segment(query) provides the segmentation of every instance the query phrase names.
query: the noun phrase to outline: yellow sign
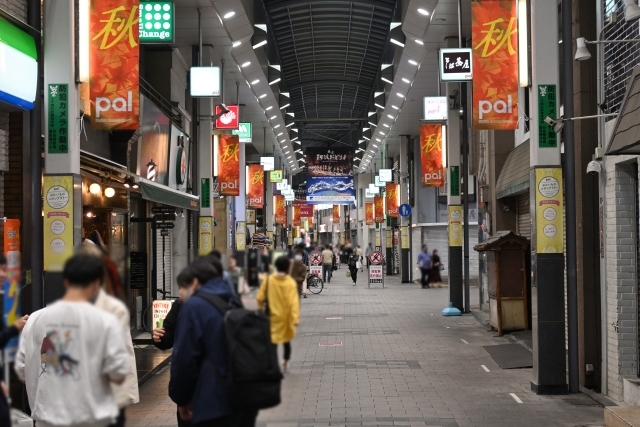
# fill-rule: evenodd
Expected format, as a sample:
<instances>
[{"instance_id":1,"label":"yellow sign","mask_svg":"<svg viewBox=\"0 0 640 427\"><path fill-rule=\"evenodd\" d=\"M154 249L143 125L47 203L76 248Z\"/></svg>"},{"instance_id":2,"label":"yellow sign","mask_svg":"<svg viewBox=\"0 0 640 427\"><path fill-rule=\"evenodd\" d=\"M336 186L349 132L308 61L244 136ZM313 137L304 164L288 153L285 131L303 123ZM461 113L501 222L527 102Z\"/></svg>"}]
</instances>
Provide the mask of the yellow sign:
<instances>
[{"instance_id":1,"label":"yellow sign","mask_svg":"<svg viewBox=\"0 0 640 427\"><path fill-rule=\"evenodd\" d=\"M346 241L345 240L345 233L339 233L340 235L340 240L339 238L340 245L345 245Z\"/></svg>"},{"instance_id":2,"label":"yellow sign","mask_svg":"<svg viewBox=\"0 0 640 427\"><path fill-rule=\"evenodd\" d=\"M199 250L198 252L200 256L208 255L213 248L213 217L199 217Z\"/></svg>"},{"instance_id":3,"label":"yellow sign","mask_svg":"<svg viewBox=\"0 0 640 427\"><path fill-rule=\"evenodd\" d=\"M288 234L288 246L292 246L293 244L293 234L294 233L290 232Z\"/></svg>"},{"instance_id":4,"label":"yellow sign","mask_svg":"<svg viewBox=\"0 0 640 427\"><path fill-rule=\"evenodd\" d=\"M386 248L392 248L393 246L393 232L389 229L388 228L385 232L386 240Z\"/></svg>"},{"instance_id":5,"label":"yellow sign","mask_svg":"<svg viewBox=\"0 0 640 427\"><path fill-rule=\"evenodd\" d=\"M239 221L240 222L236 222L236 250L240 251L244 251L246 246L246 227L245 222Z\"/></svg>"},{"instance_id":6,"label":"yellow sign","mask_svg":"<svg viewBox=\"0 0 640 427\"><path fill-rule=\"evenodd\" d=\"M267 236L267 239L272 242L270 246L270 249L274 249L274 238L273 231L268 231L266 232Z\"/></svg>"},{"instance_id":7,"label":"yellow sign","mask_svg":"<svg viewBox=\"0 0 640 427\"><path fill-rule=\"evenodd\" d=\"M375 232L375 245L376 247L380 247L381 245L381 230L379 229L378 228Z\"/></svg>"},{"instance_id":8,"label":"yellow sign","mask_svg":"<svg viewBox=\"0 0 640 427\"><path fill-rule=\"evenodd\" d=\"M457 205L455 206L448 206L448 218L449 240L449 247L461 247L463 242L463 229L462 206Z\"/></svg>"},{"instance_id":9,"label":"yellow sign","mask_svg":"<svg viewBox=\"0 0 640 427\"><path fill-rule=\"evenodd\" d=\"M74 221L73 208L74 204L73 189L73 176L44 176L44 217L43 221L44 247L44 270L51 272L57 272L62 271L65 263L73 254L74 250L73 231Z\"/></svg>"},{"instance_id":10,"label":"yellow sign","mask_svg":"<svg viewBox=\"0 0 640 427\"><path fill-rule=\"evenodd\" d=\"M556 168L543 168L535 169L535 183L536 181L535 204L536 238L536 249L537 253L564 253L563 230L563 184L562 169L558 167Z\"/></svg>"},{"instance_id":11,"label":"yellow sign","mask_svg":"<svg viewBox=\"0 0 640 427\"><path fill-rule=\"evenodd\" d=\"M270 182L274 183L278 183L282 182L283 176L283 171L281 170L272 170L274 171L270 171Z\"/></svg>"},{"instance_id":12,"label":"yellow sign","mask_svg":"<svg viewBox=\"0 0 640 427\"><path fill-rule=\"evenodd\" d=\"M404 227L400 227L401 241L401 249L410 249L410 230L408 226L402 226Z\"/></svg>"}]
</instances>

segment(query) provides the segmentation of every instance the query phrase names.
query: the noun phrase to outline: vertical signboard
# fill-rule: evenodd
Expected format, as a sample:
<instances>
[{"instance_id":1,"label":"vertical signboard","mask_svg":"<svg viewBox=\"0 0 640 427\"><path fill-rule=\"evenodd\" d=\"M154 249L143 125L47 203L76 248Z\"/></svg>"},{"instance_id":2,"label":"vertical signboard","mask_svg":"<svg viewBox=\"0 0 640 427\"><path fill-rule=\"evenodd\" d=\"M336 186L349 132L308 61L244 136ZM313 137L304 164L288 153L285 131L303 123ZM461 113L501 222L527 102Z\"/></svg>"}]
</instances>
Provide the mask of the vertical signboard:
<instances>
[{"instance_id":1,"label":"vertical signboard","mask_svg":"<svg viewBox=\"0 0 640 427\"><path fill-rule=\"evenodd\" d=\"M73 254L74 247L73 240L73 221L74 217L73 208L74 203L73 196L73 176L55 176L45 175L43 188L44 200L43 208L44 214L43 223L44 245L44 270L51 272L59 272L63 270L64 264Z\"/></svg>"},{"instance_id":2,"label":"vertical signboard","mask_svg":"<svg viewBox=\"0 0 640 427\"><path fill-rule=\"evenodd\" d=\"M503 130L516 129L518 124L518 94L519 84L518 77L517 0L478 0L471 3L472 21L473 75L473 128L478 129L488 129Z\"/></svg>"},{"instance_id":3,"label":"vertical signboard","mask_svg":"<svg viewBox=\"0 0 640 427\"><path fill-rule=\"evenodd\" d=\"M92 126L97 129L116 130L128 129L135 130L139 125L139 0L91 0L89 24L90 64L90 80L89 89Z\"/></svg>"},{"instance_id":4,"label":"vertical signboard","mask_svg":"<svg viewBox=\"0 0 640 427\"><path fill-rule=\"evenodd\" d=\"M236 240L236 250L240 251L244 251L246 247L246 224L242 221L238 221L236 224L236 234L235 232Z\"/></svg>"},{"instance_id":5,"label":"vertical signboard","mask_svg":"<svg viewBox=\"0 0 640 427\"><path fill-rule=\"evenodd\" d=\"M292 225L295 226L300 226L301 224L301 219L300 212L301 210L299 205L294 205L293 208L293 218Z\"/></svg>"},{"instance_id":6,"label":"vertical signboard","mask_svg":"<svg viewBox=\"0 0 640 427\"><path fill-rule=\"evenodd\" d=\"M453 166L453 164L450 168L450 196L457 197L455 196L460 196L460 183L459 166Z\"/></svg>"},{"instance_id":7,"label":"vertical signboard","mask_svg":"<svg viewBox=\"0 0 640 427\"><path fill-rule=\"evenodd\" d=\"M283 195L274 196L275 203L274 201L275 207L275 223L277 224L286 225L287 221L286 203Z\"/></svg>"},{"instance_id":8,"label":"vertical signboard","mask_svg":"<svg viewBox=\"0 0 640 427\"><path fill-rule=\"evenodd\" d=\"M213 217L199 217L199 250L198 252L200 256L208 255L211 251L213 247Z\"/></svg>"},{"instance_id":9,"label":"vertical signboard","mask_svg":"<svg viewBox=\"0 0 640 427\"><path fill-rule=\"evenodd\" d=\"M381 196L375 196L374 199L374 214L375 222L378 223L384 223L384 198Z\"/></svg>"},{"instance_id":10,"label":"vertical signboard","mask_svg":"<svg viewBox=\"0 0 640 427\"><path fill-rule=\"evenodd\" d=\"M375 247L378 251L381 246L381 230L379 229L378 228L375 232Z\"/></svg>"},{"instance_id":11,"label":"vertical signboard","mask_svg":"<svg viewBox=\"0 0 640 427\"><path fill-rule=\"evenodd\" d=\"M248 207L252 208L261 209L263 208L264 184L264 169L262 165L258 164L250 164L248 173Z\"/></svg>"},{"instance_id":12,"label":"vertical signboard","mask_svg":"<svg viewBox=\"0 0 640 427\"><path fill-rule=\"evenodd\" d=\"M3 309L5 325L12 326L17 319L21 317L21 288L20 284L21 280L21 263L20 230L20 221L16 219L7 219L4 224L4 250L7 261L7 277L4 283ZM5 363L14 360L18 344L18 337L14 337L5 345Z\"/></svg>"},{"instance_id":13,"label":"vertical signboard","mask_svg":"<svg viewBox=\"0 0 640 427\"><path fill-rule=\"evenodd\" d=\"M373 225L374 223L374 203L369 202L365 204L366 220L366 224L369 225Z\"/></svg>"},{"instance_id":14,"label":"vertical signboard","mask_svg":"<svg viewBox=\"0 0 640 427\"><path fill-rule=\"evenodd\" d=\"M558 139L558 135L552 127L547 125L544 121L545 117L557 118L557 107L558 95L556 89L556 85L538 85L538 107L539 111L538 115L539 139L539 148L553 148L557 147Z\"/></svg>"},{"instance_id":15,"label":"vertical signboard","mask_svg":"<svg viewBox=\"0 0 640 427\"><path fill-rule=\"evenodd\" d=\"M53 154L68 153L68 142L69 138L68 131L68 84L49 84L47 93L48 113L47 153Z\"/></svg>"},{"instance_id":16,"label":"vertical signboard","mask_svg":"<svg viewBox=\"0 0 640 427\"><path fill-rule=\"evenodd\" d=\"M394 218L398 218L399 196L399 184L395 183L388 182L386 185L386 200L387 212L388 216Z\"/></svg>"},{"instance_id":17,"label":"vertical signboard","mask_svg":"<svg viewBox=\"0 0 640 427\"><path fill-rule=\"evenodd\" d=\"M218 150L218 172L219 194L222 196L239 196L239 178L240 168L239 159L240 155L239 148L239 139L237 135L219 135Z\"/></svg>"},{"instance_id":18,"label":"vertical signboard","mask_svg":"<svg viewBox=\"0 0 640 427\"><path fill-rule=\"evenodd\" d=\"M400 229L401 245L401 249L410 249L410 231L409 226L401 226Z\"/></svg>"},{"instance_id":19,"label":"vertical signboard","mask_svg":"<svg viewBox=\"0 0 640 427\"><path fill-rule=\"evenodd\" d=\"M462 207L458 205L453 206L448 206L448 218L449 240L449 247L461 247L463 242L462 217Z\"/></svg>"},{"instance_id":20,"label":"vertical signboard","mask_svg":"<svg viewBox=\"0 0 640 427\"><path fill-rule=\"evenodd\" d=\"M339 225L340 223L340 206L338 205L333 205L332 212L332 217L334 226L335 225Z\"/></svg>"},{"instance_id":21,"label":"vertical signboard","mask_svg":"<svg viewBox=\"0 0 640 427\"><path fill-rule=\"evenodd\" d=\"M535 204L536 240L536 249L537 253L564 253L563 230L563 219L562 168L558 167L556 168L543 168L535 169L535 183L536 181Z\"/></svg>"},{"instance_id":22,"label":"vertical signboard","mask_svg":"<svg viewBox=\"0 0 640 427\"><path fill-rule=\"evenodd\" d=\"M211 180L210 178L201 178L201 190L200 194L201 208L211 208L211 188L210 184Z\"/></svg>"},{"instance_id":23,"label":"vertical signboard","mask_svg":"<svg viewBox=\"0 0 640 427\"><path fill-rule=\"evenodd\" d=\"M438 124L421 124L420 129L421 172L422 187L444 187L444 179L442 155L442 125Z\"/></svg>"},{"instance_id":24,"label":"vertical signboard","mask_svg":"<svg viewBox=\"0 0 640 427\"><path fill-rule=\"evenodd\" d=\"M157 43L168 44L174 42L175 32L174 6L173 2L163 1L151 1L140 4L139 39L142 44Z\"/></svg>"}]
</instances>

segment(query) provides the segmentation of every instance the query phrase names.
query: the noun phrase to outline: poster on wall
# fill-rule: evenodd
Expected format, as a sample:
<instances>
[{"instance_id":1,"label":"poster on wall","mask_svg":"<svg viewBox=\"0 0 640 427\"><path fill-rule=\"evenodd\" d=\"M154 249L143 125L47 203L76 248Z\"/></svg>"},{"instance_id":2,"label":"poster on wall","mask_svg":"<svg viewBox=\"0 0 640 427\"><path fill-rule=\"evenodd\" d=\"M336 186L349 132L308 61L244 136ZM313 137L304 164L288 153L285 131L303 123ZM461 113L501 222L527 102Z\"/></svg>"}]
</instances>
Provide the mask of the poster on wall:
<instances>
[{"instance_id":1,"label":"poster on wall","mask_svg":"<svg viewBox=\"0 0 640 427\"><path fill-rule=\"evenodd\" d=\"M198 252L200 256L208 255L211 251L213 247L213 217L199 217L199 250Z\"/></svg>"},{"instance_id":2,"label":"poster on wall","mask_svg":"<svg viewBox=\"0 0 640 427\"><path fill-rule=\"evenodd\" d=\"M248 167L248 207L252 208L261 209L263 208L264 186L264 169L262 165L258 164L250 164Z\"/></svg>"},{"instance_id":3,"label":"poster on wall","mask_svg":"<svg viewBox=\"0 0 640 427\"><path fill-rule=\"evenodd\" d=\"M296 205L295 204L292 208L293 212L293 218L292 225L295 226L299 226L301 225L300 206Z\"/></svg>"},{"instance_id":4,"label":"poster on wall","mask_svg":"<svg viewBox=\"0 0 640 427\"><path fill-rule=\"evenodd\" d=\"M448 219L449 241L449 247L461 247L463 242L462 217L462 206L456 205L452 205L448 207Z\"/></svg>"},{"instance_id":5,"label":"poster on wall","mask_svg":"<svg viewBox=\"0 0 640 427\"><path fill-rule=\"evenodd\" d=\"M422 124L420 127L420 141L421 163L421 181L423 187L444 187L444 172L442 156L442 134L443 128L441 124Z\"/></svg>"},{"instance_id":6,"label":"poster on wall","mask_svg":"<svg viewBox=\"0 0 640 427\"><path fill-rule=\"evenodd\" d=\"M172 124L171 127L169 157L168 182L170 187L182 191L186 191L188 178L188 174L190 169L190 138L182 132L179 128Z\"/></svg>"},{"instance_id":7,"label":"poster on wall","mask_svg":"<svg viewBox=\"0 0 640 427\"><path fill-rule=\"evenodd\" d=\"M535 181L536 185L535 200L536 244L536 249L537 253L564 253L563 206L563 193L562 168L557 168L539 168L535 169Z\"/></svg>"},{"instance_id":8,"label":"poster on wall","mask_svg":"<svg viewBox=\"0 0 640 427\"><path fill-rule=\"evenodd\" d=\"M370 203L368 201L365 205L366 219L366 224L369 225L373 225L374 223L374 203Z\"/></svg>"},{"instance_id":9,"label":"poster on wall","mask_svg":"<svg viewBox=\"0 0 640 427\"><path fill-rule=\"evenodd\" d=\"M386 197L387 215L393 218L398 218L399 196L399 184L395 183L388 182L386 185Z\"/></svg>"},{"instance_id":10,"label":"poster on wall","mask_svg":"<svg viewBox=\"0 0 640 427\"><path fill-rule=\"evenodd\" d=\"M240 154L239 150L240 146L238 135L219 135L218 144L218 174L219 192L220 196L239 196L239 175L240 167L239 160Z\"/></svg>"},{"instance_id":11,"label":"poster on wall","mask_svg":"<svg viewBox=\"0 0 640 427\"><path fill-rule=\"evenodd\" d=\"M286 203L283 195L274 196L275 214L275 220L276 224L286 225L287 221Z\"/></svg>"},{"instance_id":12,"label":"poster on wall","mask_svg":"<svg viewBox=\"0 0 640 427\"><path fill-rule=\"evenodd\" d=\"M139 82L139 0L91 0L89 23L89 70L90 74L89 93L92 128L106 130L136 130L139 126L139 111L140 107Z\"/></svg>"},{"instance_id":13,"label":"poster on wall","mask_svg":"<svg viewBox=\"0 0 640 427\"><path fill-rule=\"evenodd\" d=\"M63 270L64 264L73 254L74 250L73 233L73 224L74 216L73 207L74 203L73 190L73 176L63 176L45 175L43 186L44 201L43 205L44 263L44 269L49 272L59 272Z\"/></svg>"},{"instance_id":14,"label":"poster on wall","mask_svg":"<svg viewBox=\"0 0 640 427\"><path fill-rule=\"evenodd\" d=\"M385 214L384 213L384 198L381 196L375 196L374 199L374 214L375 222L378 223L384 223Z\"/></svg>"},{"instance_id":15,"label":"poster on wall","mask_svg":"<svg viewBox=\"0 0 640 427\"><path fill-rule=\"evenodd\" d=\"M479 0L471 2L472 24L473 76L473 128L478 129L511 130L518 128L518 105L519 101L517 15L517 0Z\"/></svg>"},{"instance_id":16,"label":"poster on wall","mask_svg":"<svg viewBox=\"0 0 640 427\"><path fill-rule=\"evenodd\" d=\"M332 210L332 220L334 225L339 225L340 223L340 205L333 205Z\"/></svg>"},{"instance_id":17,"label":"poster on wall","mask_svg":"<svg viewBox=\"0 0 640 427\"><path fill-rule=\"evenodd\" d=\"M139 141L139 151L137 167L137 174L151 181L164 185L168 185L169 143L169 138L171 126L169 118L165 115L160 110L155 104L145 97L141 96L142 111L141 134Z\"/></svg>"},{"instance_id":18,"label":"poster on wall","mask_svg":"<svg viewBox=\"0 0 640 427\"><path fill-rule=\"evenodd\" d=\"M309 147L307 150L307 159L306 201L310 203L328 203L349 204L355 202L355 194L353 174L353 150L350 148L313 148Z\"/></svg>"}]
</instances>

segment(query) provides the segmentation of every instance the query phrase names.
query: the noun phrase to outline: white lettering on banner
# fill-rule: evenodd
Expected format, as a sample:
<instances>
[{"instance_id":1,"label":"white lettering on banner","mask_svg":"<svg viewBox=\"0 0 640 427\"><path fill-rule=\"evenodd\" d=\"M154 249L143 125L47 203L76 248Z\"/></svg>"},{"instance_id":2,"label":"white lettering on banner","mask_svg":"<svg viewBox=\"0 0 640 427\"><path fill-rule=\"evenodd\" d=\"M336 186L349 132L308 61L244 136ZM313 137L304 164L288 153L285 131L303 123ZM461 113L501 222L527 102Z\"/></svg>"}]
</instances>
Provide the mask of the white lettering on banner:
<instances>
[{"instance_id":1,"label":"white lettering on banner","mask_svg":"<svg viewBox=\"0 0 640 427\"><path fill-rule=\"evenodd\" d=\"M261 197L259 198L250 198L249 200L249 204L251 205L260 204L262 203L262 199Z\"/></svg>"},{"instance_id":2,"label":"white lettering on banner","mask_svg":"<svg viewBox=\"0 0 640 427\"><path fill-rule=\"evenodd\" d=\"M127 97L126 101L123 97L117 97L112 101L106 97L97 97L95 105L96 105L96 117L99 118L102 112L105 112L112 109L118 112L132 111L132 98L133 96L131 91L128 91Z\"/></svg>"},{"instance_id":3,"label":"white lettering on banner","mask_svg":"<svg viewBox=\"0 0 640 427\"><path fill-rule=\"evenodd\" d=\"M433 179L434 180L440 181L442 176L441 170L436 173L425 173L424 176L424 182L428 182Z\"/></svg>"},{"instance_id":4,"label":"white lettering on banner","mask_svg":"<svg viewBox=\"0 0 640 427\"><path fill-rule=\"evenodd\" d=\"M239 181L235 180L232 182L224 182L220 183L221 190L230 189L237 189L238 187L238 182Z\"/></svg>"},{"instance_id":5,"label":"white lettering on banner","mask_svg":"<svg viewBox=\"0 0 640 427\"><path fill-rule=\"evenodd\" d=\"M512 95L508 95L508 102L505 103L503 100L499 100L492 104L489 100L480 100L478 104L479 110L479 119L482 120L484 115L492 112L493 111L503 114L508 114L512 113Z\"/></svg>"}]
</instances>

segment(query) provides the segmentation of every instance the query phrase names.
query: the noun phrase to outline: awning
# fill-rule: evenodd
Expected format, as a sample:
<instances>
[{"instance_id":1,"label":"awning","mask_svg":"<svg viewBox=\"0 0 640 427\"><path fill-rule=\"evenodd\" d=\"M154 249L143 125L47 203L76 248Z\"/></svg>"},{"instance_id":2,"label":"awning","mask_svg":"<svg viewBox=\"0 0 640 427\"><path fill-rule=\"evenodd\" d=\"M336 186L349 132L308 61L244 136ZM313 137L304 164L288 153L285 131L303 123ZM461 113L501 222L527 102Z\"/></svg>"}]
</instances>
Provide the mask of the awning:
<instances>
[{"instance_id":1,"label":"awning","mask_svg":"<svg viewBox=\"0 0 640 427\"><path fill-rule=\"evenodd\" d=\"M498 199L519 194L529 189L530 173L530 142L526 141L515 148L509 153L496 184L496 198Z\"/></svg>"},{"instance_id":2,"label":"awning","mask_svg":"<svg viewBox=\"0 0 640 427\"><path fill-rule=\"evenodd\" d=\"M640 67L636 66L628 83L626 94L620 108L612 134L611 141L606 150L605 155L616 155L627 154L636 155L640 154Z\"/></svg>"},{"instance_id":3,"label":"awning","mask_svg":"<svg viewBox=\"0 0 640 427\"><path fill-rule=\"evenodd\" d=\"M153 182L142 178L140 178L140 183L142 197L146 200L171 206L192 210L197 210L199 206L199 197L176 190Z\"/></svg>"}]
</instances>

